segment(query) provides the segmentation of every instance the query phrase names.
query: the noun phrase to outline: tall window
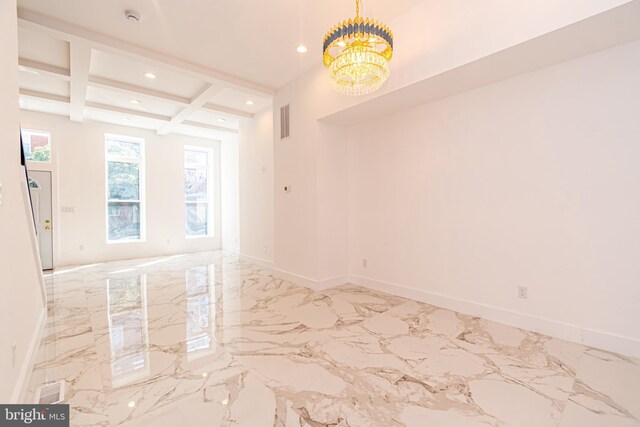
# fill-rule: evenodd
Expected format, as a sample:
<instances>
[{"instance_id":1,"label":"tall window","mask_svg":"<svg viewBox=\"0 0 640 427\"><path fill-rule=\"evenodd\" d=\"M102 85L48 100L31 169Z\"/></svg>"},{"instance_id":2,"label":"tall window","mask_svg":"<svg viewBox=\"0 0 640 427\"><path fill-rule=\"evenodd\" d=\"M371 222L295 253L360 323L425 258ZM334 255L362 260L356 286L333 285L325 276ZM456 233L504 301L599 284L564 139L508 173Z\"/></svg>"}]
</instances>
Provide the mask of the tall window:
<instances>
[{"instance_id":1,"label":"tall window","mask_svg":"<svg viewBox=\"0 0 640 427\"><path fill-rule=\"evenodd\" d=\"M211 219L212 215L211 200L211 164L212 150L194 147L185 147L185 233L187 237L202 236L210 235L213 229Z\"/></svg>"},{"instance_id":2,"label":"tall window","mask_svg":"<svg viewBox=\"0 0 640 427\"><path fill-rule=\"evenodd\" d=\"M43 162L47 163L51 162L51 141L50 134L46 132L22 129L21 133L25 157L26 161Z\"/></svg>"},{"instance_id":3,"label":"tall window","mask_svg":"<svg viewBox=\"0 0 640 427\"><path fill-rule=\"evenodd\" d=\"M106 158L107 194L107 238L108 242L138 241L144 239L144 225L142 220L144 216L143 194L144 190L144 140L136 138L105 134Z\"/></svg>"}]
</instances>

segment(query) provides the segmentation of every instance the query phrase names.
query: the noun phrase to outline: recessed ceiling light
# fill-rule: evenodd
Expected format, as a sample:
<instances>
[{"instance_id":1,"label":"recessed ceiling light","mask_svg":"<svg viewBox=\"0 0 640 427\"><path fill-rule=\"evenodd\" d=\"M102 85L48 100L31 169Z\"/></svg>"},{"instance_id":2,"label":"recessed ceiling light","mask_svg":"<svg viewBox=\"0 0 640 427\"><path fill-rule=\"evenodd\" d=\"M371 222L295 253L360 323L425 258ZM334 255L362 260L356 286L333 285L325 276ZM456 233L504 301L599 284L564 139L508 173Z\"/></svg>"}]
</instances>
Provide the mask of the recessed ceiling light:
<instances>
[{"instance_id":1,"label":"recessed ceiling light","mask_svg":"<svg viewBox=\"0 0 640 427\"><path fill-rule=\"evenodd\" d=\"M221 402L223 405L228 405L229 401L229 399L227 398L225 399Z\"/></svg>"},{"instance_id":2,"label":"recessed ceiling light","mask_svg":"<svg viewBox=\"0 0 640 427\"><path fill-rule=\"evenodd\" d=\"M131 99L130 102L134 104L141 104L142 102L141 100L137 99Z\"/></svg>"},{"instance_id":3,"label":"recessed ceiling light","mask_svg":"<svg viewBox=\"0 0 640 427\"><path fill-rule=\"evenodd\" d=\"M148 72L144 74L145 76L146 77L150 79L154 79L156 78L155 74L151 73L152 72Z\"/></svg>"},{"instance_id":4,"label":"recessed ceiling light","mask_svg":"<svg viewBox=\"0 0 640 427\"><path fill-rule=\"evenodd\" d=\"M247 100L246 103L248 105L254 105L254 102L251 100Z\"/></svg>"},{"instance_id":5,"label":"recessed ceiling light","mask_svg":"<svg viewBox=\"0 0 640 427\"><path fill-rule=\"evenodd\" d=\"M136 403L135 401L131 401L129 402L128 403L128 407L131 408L135 407Z\"/></svg>"},{"instance_id":6,"label":"recessed ceiling light","mask_svg":"<svg viewBox=\"0 0 640 427\"><path fill-rule=\"evenodd\" d=\"M225 123L226 121L226 119L224 118L219 118L216 120L220 123Z\"/></svg>"},{"instance_id":7,"label":"recessed ceiling light","mask_svg":"<svg viewBox=\"0 0 640 427\"><path fill-rule=\"evenodd\" d=\"M299 45L296 50L297 50L297 52L302 54L307 52L308 50L308 48L307 47L303 45Z\"/></svg>"},{"instance_id":8,"label":"recessed ceiling light","mask_svg":"<svg viewBox=\"0 0 640 427\"><path fill-rule=\"evenodd\" d=\"M203 372L202 375L203 378L205 378L209 375L208 374L207 372Z\"/></svg>"}]
</instances>

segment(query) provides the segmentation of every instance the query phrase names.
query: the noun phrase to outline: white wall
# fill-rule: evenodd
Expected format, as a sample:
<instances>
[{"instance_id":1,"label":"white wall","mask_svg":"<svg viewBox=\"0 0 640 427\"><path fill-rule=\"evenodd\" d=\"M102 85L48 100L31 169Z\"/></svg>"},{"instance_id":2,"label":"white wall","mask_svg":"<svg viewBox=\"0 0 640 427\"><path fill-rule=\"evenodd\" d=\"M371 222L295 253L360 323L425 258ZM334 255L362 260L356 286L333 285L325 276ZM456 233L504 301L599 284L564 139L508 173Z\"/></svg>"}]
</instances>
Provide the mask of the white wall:
<instances>
[{"instance_id":1,"label":"white wall","mask_svg":"<svg viewBox=\"0 0 640 427\"><path fill-rule=\"evenodd\" d=\"M220 142L177 135L161 136L152 131L88 121L84 123L71 122L66 117L23 111L21 116L22 126L34 129L42 128L52 131L54 155L58 162L54 166L58 186L57 199L53 208L58 210L58 222L54 226L55 265L57 266L217 249L221 248L220 155ZM106 244L106 220L104 133L110 133L145 138L146 208L146 240L141 242ZM214 208L215 228L213 237L186 238L184 231L184 145L213 147L214 156ZM75 213L61 212L61 207L74 207Z\"/></svg>"},{"instance_id":2,"label":"white wall","mask_svg":"<svg viewBox=\"0 0 640 427\"><path fill-rule=\"evenodd\" d=\"M419 107L349 129L349 269L357 282L419 297L453 308L640 356L640 286L640 146L638 142L640 101L640 42L635 42ZM528 300L517 299L517 286L528 286Z\"/></svg>"},{"instance_id":3,"label":"white wall","mask_svg":"<svg viewBox=\"0 0 640 427\"><path fill-rule=\"evenodd\" d=\"M238 137L234 136L220 142L221 161L221 225L222 231L221 235L222 243L222 248L235 253L239 252L239 238L240 234L239 225L239 144Z\"/></svg>"},{"instance_id":4,"label":"white wall","mask_svg":"<svg viewBox=\"0 0 640 427\"><path fill-rule=\"evenodd\" d=\"M291 139L279 141L277 128L274 133L275 199L275 267L281 274L309 285L326 286L341 283L348 275L347 260L347 189L348 185L345 147L346 135L344 129L317 120L371 98L377 97L460 66L628 2L628 0L574 0L563 2L548 0L533 3L496 0L481 2L455 0L444 2L422 2L388 23L394 32L395 49L390 78L381 90L365 97L348 97L337 94L328 82L326 70L321 66L314 68L278 91L274 100L274 123L279 124L279 107L291 103L292 125ZM285 185L291 185L291 193L286 194L280 189Z\"/></svg>"},{"instance_id":5,"label":"white wall","mask_svg":"<svg viewBox=\"0 0 640 427\"><path fill-rule=\"evenodd\" d=\"M274 130L275 206L275 267L281 275L303 284L313 286L322 281L324 286L344 280L347 266L346 223L347 214L346 205L346 128L316 121L337 96L322 73L312 72L307 74L277 93L274 104L274 121L277 125ZM291 124L291 137L280 141L279 116L280 106L290 104ZM282 190L285 185L292 189L288 194Z\"/></svg>"},{"instance_id":6,"label":"white wall","mask_svg":"<svg viewBox=\"0 0 640 427\"><path fill-rule=\"evenodd\" d=\"M437 1L423 1L391 22L391 28L394 32L394 54L391 77L385 86L372 96L378 96L444 72L587 18L631 1L627 0L540 0L532 2L526 1L490 0L475 2L464 0L449 0L445 2Z\"/></svg>"},{"instance_id":7,"label":"white wall","mask_svg":"<svg viewBox=\"0 0 640 427\"><path fill-rule=\"evenodd\" d=\"M267 108L254 115L253 119L242 119L240 125L240 136L239 140L240 160L239 172L240 176L240 253L245 257L256 260L272 263L274 258L274 192L273 135L273 108Z\"/></svg>"},{"instance_id":8,"label":"white wall","mask_svg":"<svg viewBox=\"0 0 640 427\"><path fill-rule=\"evenodd\" d=\"M45 316L40 269L33 225L24 196L26 192L24 169L20 165L19 137L17 35L16 0L0 1L0 85L0 177L1 190L0 221L0 287L4 296L0 300L0 402L17 402L31 369L32 356L37 348L40 328ZM11 348L15 343L15 357Z\"/></svg>"}]
</instances>

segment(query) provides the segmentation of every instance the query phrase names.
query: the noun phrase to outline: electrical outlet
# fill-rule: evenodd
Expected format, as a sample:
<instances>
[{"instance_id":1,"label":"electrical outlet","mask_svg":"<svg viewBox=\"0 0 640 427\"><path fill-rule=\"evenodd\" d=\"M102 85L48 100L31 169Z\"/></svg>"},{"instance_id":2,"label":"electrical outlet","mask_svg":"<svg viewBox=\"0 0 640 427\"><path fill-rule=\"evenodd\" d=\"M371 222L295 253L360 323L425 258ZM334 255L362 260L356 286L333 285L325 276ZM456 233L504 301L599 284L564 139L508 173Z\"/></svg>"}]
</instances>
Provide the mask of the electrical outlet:
<instances>
[{"instance_id":1,"label":"electrical outlet","mask_svg":"<svg viewBox=\"0 0 640 427\"><path fill-rule=\"evenodd\" d=\"M362 267L366 268L367 267L368 263L367 259L362 259Z\"/></svg>"},{"instance_id":2,"label":"electrical outlet","mask_svg":"<svg viewBox=\"0 0 640 427\"><path fill-rule=\"evenodd\" d=\"M519 286L518 289L518 297L522 299L527 299L528 295L528 288L523 286Z\"/></svg>"}]
</instances>

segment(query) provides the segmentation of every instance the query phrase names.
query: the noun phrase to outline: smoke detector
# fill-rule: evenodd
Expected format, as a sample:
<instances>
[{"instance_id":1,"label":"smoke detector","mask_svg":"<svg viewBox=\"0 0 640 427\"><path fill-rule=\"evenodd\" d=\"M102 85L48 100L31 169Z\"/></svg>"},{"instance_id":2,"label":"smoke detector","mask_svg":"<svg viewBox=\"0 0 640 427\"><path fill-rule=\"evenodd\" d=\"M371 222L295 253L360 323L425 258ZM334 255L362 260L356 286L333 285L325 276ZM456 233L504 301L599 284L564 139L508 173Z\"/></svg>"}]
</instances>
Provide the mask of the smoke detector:
<instances>
[{"instance_id":1,"label":"smoke detector","mask_svg":"<svg viewBox=\"0 0 640 427\"><path fill-rule=\"evenodd\" d=\"M140 20L140 14L137 12L133 10L127 10L126 9L125 14L126 19L132 22L139 22Z\"/></svg>"}]
</instances>

